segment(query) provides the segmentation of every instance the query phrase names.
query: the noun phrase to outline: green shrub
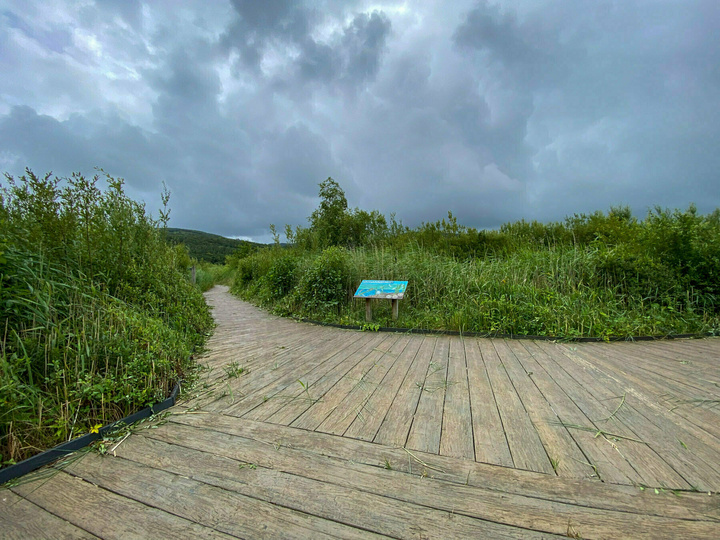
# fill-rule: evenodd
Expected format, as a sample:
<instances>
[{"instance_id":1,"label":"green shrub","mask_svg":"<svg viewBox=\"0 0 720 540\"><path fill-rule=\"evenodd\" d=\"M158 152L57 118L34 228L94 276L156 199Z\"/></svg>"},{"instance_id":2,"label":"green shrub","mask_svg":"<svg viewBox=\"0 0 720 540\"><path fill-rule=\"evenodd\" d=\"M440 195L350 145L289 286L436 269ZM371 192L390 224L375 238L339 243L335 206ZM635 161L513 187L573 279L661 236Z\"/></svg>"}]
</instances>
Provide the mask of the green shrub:
<instances>
[{"instance_id":1,"label":"green shrub","mask_svg":"<svg viewBox=\"0 0 720 540\"><path fill-rule=\"evenodd\" d=\"M683 288L677 272L664 262L644 252L638 252L624 245L619 247L599 249L596 253L596 279L589 284L597 288L606 288L613 290L629 299L640 297L650 301L658 302L680 295Z\"/></svg>"},{"instance_id":2,"label":"green shrub","mask_svg":"<svg viewBox=\"0 0 720 540\"><path fill-rule=\"evenodd\" d=\"M93 425L109 423L164 397L177 380L190 377L193 370L192 351L204 342L213 322L201 293L188 279L187 254L166 244L163 237L164 221L156 221L146 214L143 206L124 195L122 180L106 176L107 189L99 188L100 177L88 179L77 173L69 179L38 177L30 171L16 180L8 175L0 201L0 322L4 330L0 356L0 463L7 464L86 431Z\"/></svg>"},{"instance_id":3,"label":"green shrub","mask_svg":"<svg viewBox=\"0 0 720 540\"><path fill-rule=\"evenodd\" d=\"M351 277L349 271L349 260L348 253L345 249L337 247L331 247L324 250L305 271L299 282L297 300L307 309L319 309L324 311L330 308L338 309L341 305L346 304L351 293Z\"/></svg>"},{"instance_id":4,"label":"green shrub","mask_svg":"<svg viewBox=\"0 0 720 540\"><path fill-rule=\"evenodd\" d=\"M230 286L234 281L236 274L236 269L232 266L227 264L221 265L195 261L196 275L196 285L200 291L205 292L217 284L226 285Z\"/></svg>"},{"instance_id":5,"label":"green shrub","mask_svg":"<svg viewBox=\"0 0 720 540\"><path fill-rule=\"evenodd\" d=\"M720 209L707 216L699 215L692 204L685 212L665 210L658 208L648 214L641 241L645 249L677 271L683 285L703 297L703 303L707 306L711 305L716 312L720 307Z\"/></svg>"},{"instance_id":6,"label":"green shrub","mask_svg":"<svg viewBox=\"0 0 720 540\"><path fill-rule=\"evenodd\" d=\"M246 257L241 259L237 263L237 268L236 281L242 286L247 285L259 277L256 272L256 266L254 263L254 257Z\"/></svg>"},{"instance_id":7,"label":"green shrub","mask_svg":"<svg viewBox=\"0 0 720 540\"><path fill-rule=\"evenodd\" d=\"M297 258L291 255L284 254L273 261L269 269L263 278L263 284L271 298L276 300L281 298L288 294L295 286L297 281L296 276L297 264Z\"/></svg>"}]
</instances>

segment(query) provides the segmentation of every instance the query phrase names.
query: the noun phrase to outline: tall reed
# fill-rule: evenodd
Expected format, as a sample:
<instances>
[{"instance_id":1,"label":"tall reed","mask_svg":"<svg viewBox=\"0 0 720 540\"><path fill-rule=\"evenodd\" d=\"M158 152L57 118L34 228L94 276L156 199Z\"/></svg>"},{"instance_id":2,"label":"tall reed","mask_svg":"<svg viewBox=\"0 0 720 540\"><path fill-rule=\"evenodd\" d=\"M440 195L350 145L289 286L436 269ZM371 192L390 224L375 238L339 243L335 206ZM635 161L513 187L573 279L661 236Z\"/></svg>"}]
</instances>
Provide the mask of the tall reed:
<instances>
[{"instance_id":1,"label":"tall reed","mask_svg":"<svg viewBox=\"0 0 720 540\"><path fill-rule=\"evenodd\" d=\"M515 250L507 255L458 259L414 245L401 250L381 247L343 250L345 296L333 306L314 305L303 292L302 282L319 259L316 253L302 251L266 250L240 262L240 273L245 272L245 281L236 281L235 292L284 314L300 315L336 322L363 324L365 314L363 302L351 300L352 292L362 279L408 280L409 284L397 324L392 321L389 302L375 301L374 318L381 325L500 334L547 335L562 337L591 336L595 337L655 335L715 331L720 327L720 321L716 313L702 309L700 297L671 285L664 288L662 282L653 288L632 274L609 275L607 271L608 250L597 246L558 245L540 249L531 247ZM267 284L267 276L277 258L292 258L296 260L293 278L297 286L283 295L274 294Z\"/></svg>"},{"instance_id":2,"label":"tall reed","mask_svg":"<svg viewBox=\"0 0 720 540\"><path fill-rule=\"evenodd\" d=\"M7 465L91 429L95 425L108 423L163 398L177 380L193 376L192 352L203 343L213 324L201 293L188 281L181 251L164 243L161 222L154 221L141 206L123 193L122 181L108 176L106 190L99 188L99 178L87 179L79 175L63 180L51 176L39 177L30 172L17 180L9 176L0 199L0 378L0 463Z\"/></svg>"}]
</instances>

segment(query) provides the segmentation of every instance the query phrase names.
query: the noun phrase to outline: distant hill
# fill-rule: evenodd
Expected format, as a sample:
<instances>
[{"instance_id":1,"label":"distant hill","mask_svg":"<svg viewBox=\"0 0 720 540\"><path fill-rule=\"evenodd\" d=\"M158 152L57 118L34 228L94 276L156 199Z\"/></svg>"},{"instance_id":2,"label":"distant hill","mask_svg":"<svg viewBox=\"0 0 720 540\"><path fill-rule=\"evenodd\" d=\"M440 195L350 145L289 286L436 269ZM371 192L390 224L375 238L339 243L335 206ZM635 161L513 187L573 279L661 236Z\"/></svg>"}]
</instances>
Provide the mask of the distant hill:
<instances>
[{"instance_id":1,"label":"distant hill","mask_svg":"<svg viewBox=\"0 0 720 540\"><path fill-rule=\"evenodd\" d=\"M255 249L264 245L247 241L228 238L222 236L200 231L175 228L167 228L167 238L170 243L175 244L184 244L187 248L191 257L204 261L217 264L224 264L226 256L245 246L246 249Z\"/></svg>"}]
</instances>

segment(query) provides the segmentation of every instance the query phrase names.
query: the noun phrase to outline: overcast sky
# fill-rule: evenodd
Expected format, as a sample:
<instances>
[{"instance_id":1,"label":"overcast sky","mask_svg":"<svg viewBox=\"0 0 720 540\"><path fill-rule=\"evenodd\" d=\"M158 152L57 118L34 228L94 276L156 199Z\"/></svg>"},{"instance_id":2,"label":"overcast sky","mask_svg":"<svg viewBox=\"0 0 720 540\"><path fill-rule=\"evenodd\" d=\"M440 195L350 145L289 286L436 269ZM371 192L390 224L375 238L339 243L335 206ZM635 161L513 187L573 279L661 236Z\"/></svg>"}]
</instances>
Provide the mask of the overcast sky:
<instances>
[{"instance_id":1,"label":"overcast sky","mask_svg":"<svg viewBox=\"0 0 720 540\"><path fill-rule=\"evenodd\" d=\"M459 1L392 1L194 0L80 0L0 0L0 170L18 175L28 166L37 173L92 172L95 166L126 179L129 194L156 210L163 180L171 190L171 226L267 241L269 224L304 224L317 203L318 183L330 175L342 185L351 207L394 213L408 225L440 219L451 209L465 225L490 228L515 219L559 220L569 215L627 203L639 216L655 205L685 208L694 201L704 213L720 207L720 1Z\"/></svg>"}]
</instances>

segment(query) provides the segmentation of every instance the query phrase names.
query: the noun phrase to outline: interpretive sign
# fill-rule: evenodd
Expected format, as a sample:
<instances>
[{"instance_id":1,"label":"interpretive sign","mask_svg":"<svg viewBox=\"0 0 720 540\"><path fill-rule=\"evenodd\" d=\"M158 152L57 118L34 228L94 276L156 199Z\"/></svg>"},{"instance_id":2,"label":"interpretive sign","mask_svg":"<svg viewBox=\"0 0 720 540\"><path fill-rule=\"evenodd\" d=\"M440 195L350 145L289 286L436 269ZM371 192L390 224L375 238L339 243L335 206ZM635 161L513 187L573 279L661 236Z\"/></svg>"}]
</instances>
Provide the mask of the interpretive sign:
<instances>
[{"instance_id":1,"label":"interpretive sign","mask_svg":"<svg viewBox=\"0 0 720 540\"><path fill-rule=\"evenodd\" d=\"M406 281L367 280L363 280L354 295L355 298L373 298L396 299L403 299L408 282Z\"/></svg>"},{"instance_id":2,"label":"interpretive sign","mask_svg":"<svg viewBox=\"0 0 720 540\"><path fill-rule=\"evenodd\" d=\"M387 299L391 300L392 306L392 316L393 320L397 320L399 311L398 300L403 299L408 282L404 281L370 280L363 280L354 295L355 298L364 298L366 301L366 319L368 322L372 320L371 299Z\"/></svg>"}]
</instances>

